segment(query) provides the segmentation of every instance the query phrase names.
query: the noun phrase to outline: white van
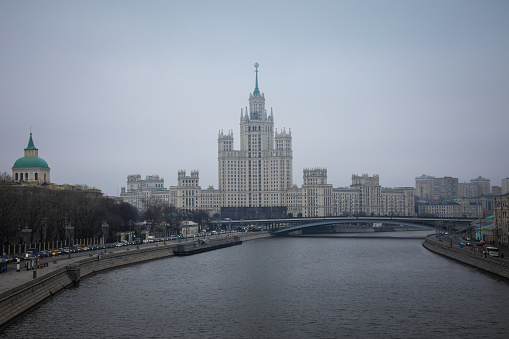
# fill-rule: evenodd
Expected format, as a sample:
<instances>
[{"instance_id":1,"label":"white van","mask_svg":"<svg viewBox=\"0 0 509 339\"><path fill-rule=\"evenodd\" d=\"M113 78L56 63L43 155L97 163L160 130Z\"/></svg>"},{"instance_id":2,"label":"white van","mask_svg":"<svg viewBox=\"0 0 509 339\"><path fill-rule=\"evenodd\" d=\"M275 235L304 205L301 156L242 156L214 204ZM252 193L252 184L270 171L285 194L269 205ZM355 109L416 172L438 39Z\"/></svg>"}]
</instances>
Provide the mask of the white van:
<instances>
[{"instance_id":1,"label":"white van","mask_svg":"<svg viewBox=\"0 0 509 339\"><path fill-rule=\"evenodd\" d=\"M493 257L499 257L499 252L498 248L494 247L486 247L486 250L487 254Z\"/></svg>"}]
</instances>

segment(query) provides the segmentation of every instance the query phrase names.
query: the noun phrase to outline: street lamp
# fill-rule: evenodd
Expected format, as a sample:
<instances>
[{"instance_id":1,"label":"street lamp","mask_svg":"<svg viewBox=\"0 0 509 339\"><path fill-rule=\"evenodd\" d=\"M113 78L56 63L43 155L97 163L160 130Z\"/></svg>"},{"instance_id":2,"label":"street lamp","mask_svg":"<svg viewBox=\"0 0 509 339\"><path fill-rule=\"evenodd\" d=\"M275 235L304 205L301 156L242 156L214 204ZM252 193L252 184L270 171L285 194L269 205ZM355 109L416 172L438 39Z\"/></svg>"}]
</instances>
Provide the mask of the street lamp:
<instances>
[{"instance_id":1,"label":"street lamp","mask_svg":"<svg viewBox=\"0 0 509 339\"><path fill-rule=\"evenodd\" d=\"M103 239L104 253L106 253L106 246L105 239L106 239L105 235L107 235L109 230L109 224L105 221L103 221L101 227L102 229Z\"/></svg>"},{"instance_id":2,"label":"street lamp","mask_svg":"<svg viewBox=\"0 0 509 339\"><path fill-rule=\"evenodd\" d=\"M72 258L71 257L71 242L72 234L74 230L74 227L70 226L70 223L67 223L67 225L65 228L68 238L68 259Z\"/></svg>"},{"instance_id":3,"label":"street lamp","mask_svg":"<svg viewBox=\"0 0 509 339\"><path fill-rule=\"evenodd\" d=\"M22 239L24 243L24 253L26 253L26 245L28 241L29 243L31 239L32 229L28 228L22 228L24 229L20 229L21 235L22 235Z\"/></svg>"}]
</instances>

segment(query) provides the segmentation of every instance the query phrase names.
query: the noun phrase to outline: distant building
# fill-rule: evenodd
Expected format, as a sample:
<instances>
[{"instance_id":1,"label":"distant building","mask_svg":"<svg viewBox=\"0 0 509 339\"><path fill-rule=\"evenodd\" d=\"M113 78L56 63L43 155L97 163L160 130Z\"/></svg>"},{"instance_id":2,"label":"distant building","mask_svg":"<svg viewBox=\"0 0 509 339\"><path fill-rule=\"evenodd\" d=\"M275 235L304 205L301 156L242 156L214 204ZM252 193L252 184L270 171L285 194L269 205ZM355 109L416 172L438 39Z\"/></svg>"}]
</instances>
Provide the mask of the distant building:
<instances>
[{"instance_id":1,"label":"distant building","mask_svg":"<svg viewBox=\"0 0 509 339\"><path fill-rule=\"evenodd\" d=\"M480 177L470 180L470 183L459 183L457 178L450 177L436 178L432 176L423 175L416 178L415 181L416 197L418 197L420 201L435 202L442 201L448 201L456 199L463 199L476 198L482 196L490 195L491 191L490 180Z\"/></svg>"},{"instance_id":2,"label":"distant building","mask_svg":"<svg viewBox=\"0 0 509 339\"><path fill-rule=\"evenodd\" d=\"M478 177L470 180L471 184L475 184L478 188L478 196L491 194L491 191L490 180L480 176Z\"/></svg>"},{"instance_id":3,"label":"distant building","mask_svg":"<svg viewBox=\"0 0 509 339\"><path fill-rule=\"evenodd\" d=\"M352 183L350 188L337 188L333 189L333 193L334 215L353 216L415 216L414 196L416 190L412 187L382 188L379 182L379 175L369 176L367 173L362 175L352 175Z\"/></svg>"},{"instance_id":4,"label":"distant building","mask_svg":"<svg viewBox=\"0 0 509 339\"><path fill-rule=\"evenodd\" d=\"M240 150L234 150L234 138L232 132L224 133L220 131L218 135L218 189L222 194L221 208L234 208L243 207L268 217L270 215L281 216L276 210L286 205L287 191L293 186L293 160L291 131L282 130L278 132L274 127L274 117L272 109L267 113L264 94L258 88L258 64L255 64L255 89L249 97L249 108L241 109L240 118Z\"/></svg>"},{"instance_id":5,"label":"distant building","mask_svg":"<svg viewBox=\"0 0 509 339\"><path fill-rule=\"evenodd\" d=\"M122 186L120 197L126 202L132 205L141 211L145 210L146 204L151 199L160 199L165 205L169 205L170 199L169 191L164 186L164 179L159 177L158 175L147 175L145 179L141 179L141 175L137 174L127 176L127 189Z\"/></svg>"},{"instance_id":6,"label":"distant building","mask_svg":"<svg viewBox=\"0 0 509 339\"><path fill-rule=\"evenodd\" d=\"M494 222L500 242L505 245L509 245L509 194L505 194L494 198Z\"/></svg>"},{"instance_id":7,"label":"distant building","mask_svg":"<svg viewBox=\"0 0 509 339\"><path fill-rule=\"evenodd\" d=\"M178 208L189 210L196 210L202 208L202 192L201 187L199 181L199 171L192 171L191 176L187 176L185 170L180 170L178 173L178 185L170 187L170 204Z\"/></svg>"},{"instance_id":8,"label":"distant building","mask_svg":"<svg viewBox=\"0 0 509 339\"><path fill-rule=\"evenodd\" d=\"M453 218L483 218L483 211L482 206L478 205L464 204L460 204L456 202L448 201L442 201L440 202L429 202L418 206L418 216L423 217Z\"/></svg>"},{"instance_id":9,"label":"distant building","mask_svg":"<svg viewBox=\"0 0 509 339\"><path fill-rule=\"evenodd\" d=\"M492 195L502 195L502 187L500 186L492 186L491 191L492 189Z\"/></svg>"},{"instance_id":10,"label":"distant building","mask_svg":"<svg viewBox=\"0 0 509 339\"><path fill-rule=\"evenodd\" d=\"M38 150L35 146L32 138L32 134L31 132L27 148L24 149L24 157L17 159L12 168L12 178L13 182L22 183L28 183L42 185L51 183L50 178L50 169L46 161L38 156Z\"/></svg>"},{"instance_id":11,"label":"distant building","mask_svg":"<svg viewBox=\"0 0 509 339\"><path fill-rule=\"evenodd\" d=\"M450 177L436 178L431 176L423 175L416 178L416 185L415 187L416 191L416 195L420 200L429 201L434 201L449 200L457 198L458 184L458 179Z\"/></svg>"},{"instance_id":12,"label":"distant building","mask_svg":"<svg viewBox=\"0 0 509 339\"><path fill-rule=\"evenodd\" d=\"M313 169L304 169L302 191L301 190L302 200L302 211L301 213L303 217L318 217L335 215L332 202L333 195L332 193L333 189L332 184L327 184L327 170L323 168L317 168Z\"/></svg>"},{"instance_id":13,"label":"distant building","mask_svg":"<svg viewBox=\"0 0 509 339\"><path fill-rule=\"evenodd\" d=\"M192 221L182 221L181 224L181 229L182 233L184 236L198 234L200 230L199 229L199 224L196 223Z\"/></svg>"},{"instance_id":14,"label":"distant building","mask_svg":"<svg viewBox=\"0 0 509 339\"><path fill-rule=\"evenodd\" d=\"M235 150L233 131L218 133L218 189L210 186L206 189L201 189L198 171L192 171L189 177L184 169L179 171L177 185L165 190L162 181L157 181L158 186L154 187L148 177L144 182L139 175L128 176L127 190L122 188L121 198L139 208L143 209L143 201L153 196L160 196L168 204L187 210L206 210L214 218L250 219L292 217L322 217L340 215L365 215L382 216L386 215L415 216L414 195L414 188L381 189L378 175L370 176L366 174L352 176L352 185L346 189L336 189L327 182L327 168L307 168L303 170L303 184L301 188L293 183L293 156L291 131L284 129L279 131L274 128L274 117L272 109L267 113L264 93L260 92L258 85L258 64L255 64L255 87L249 98L249 107L240 110L240 149Z\"/></svg>"},{"instance_id":15,"label":"distant building","mask_svg":"<svg viewBox=\"0 0 509 339\"><path fill-rule=\"evenodd\" d=\"M460 199L465 199L477 197L479 196L479 188L477 184L473 183L459 183L458 186L458 193L457 198Z\"/></svg>"},{"instance_id":16,"label":"distant building","mask_svg":"<svg viewBox=\"0 0 509 339\"><path fill-rule=\"evenodd\" d=\"M505 178L501 180L502 184L502 190L501 194L505 194L509 193L509 178Z\"/></svg>"}]
</instances>

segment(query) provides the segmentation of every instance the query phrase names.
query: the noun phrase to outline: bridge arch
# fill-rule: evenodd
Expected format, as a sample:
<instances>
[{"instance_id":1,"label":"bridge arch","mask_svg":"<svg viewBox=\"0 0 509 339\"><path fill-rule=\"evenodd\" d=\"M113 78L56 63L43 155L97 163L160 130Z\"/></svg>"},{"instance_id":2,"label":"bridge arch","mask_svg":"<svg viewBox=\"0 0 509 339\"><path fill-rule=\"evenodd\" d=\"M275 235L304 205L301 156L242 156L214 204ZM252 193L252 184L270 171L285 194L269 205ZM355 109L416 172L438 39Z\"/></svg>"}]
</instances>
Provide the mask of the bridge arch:
<instances>
[{"instance_id":1,"label":"bridge arch","mask_svg":"<svg viewBox=\"0 0 509 339\"><path fill-rule=\"evenodd\" d=\"M363 224L382 223L386 225L403 226L419 228L426 230L434 230L435 226L428 225L411 221L403 220L393 220L381 219L379 220L371 218L369 219L358 218L360 219L355 218L355 219L330 220L320 221L316 221L293 226L273 231L272 234L282 236L287 235L292 232L301 231L304 229L315 228L326 226L333 226L341 224L349 224L356 223Z\"/></svg>"}]
</instances>

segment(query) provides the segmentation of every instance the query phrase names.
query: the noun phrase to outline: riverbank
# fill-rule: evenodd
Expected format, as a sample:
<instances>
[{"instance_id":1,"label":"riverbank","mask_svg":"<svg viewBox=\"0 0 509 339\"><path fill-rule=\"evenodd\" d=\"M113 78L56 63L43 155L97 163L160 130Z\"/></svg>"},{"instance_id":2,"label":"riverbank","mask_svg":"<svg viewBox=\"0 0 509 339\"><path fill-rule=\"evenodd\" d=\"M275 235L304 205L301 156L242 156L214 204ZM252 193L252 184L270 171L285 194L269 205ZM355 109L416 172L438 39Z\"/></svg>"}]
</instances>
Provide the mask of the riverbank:
<instances>
[{"instance_id":1,"label":"riverbank","mask_svg":"<svg viewBox=\"0 0 509 339\"><path fill-rule=\"evenodd\" d=\"M20 272L15 272L15 266L11 265L9 271L0 275L3 291L0 295L0 327L51 296L68 287L78 283L85 277L103 271L127 265L174 256L177 246L188 245L195 243L191 242L159 244L149 247L142 247L138 249L129 249L118 252L96 253L87 257L76 257L70 260L60 259L41 269L27 271L23 268ZM240 242L270 237L269 232L256 232L258 233L237 234L230 236L208 239L207 243L201 246L215 249L226 247L225 244L229 242ZM39 277L33 279L39 273Z\"/></svg>"},{"instance_id":2,"label":"riverbank","mask_svg":"<svg viewBox=\"0 0 509 339\"><path fill-rule=\"evenodd\" d=\"M485 256L484 254L473 251L471 247L465 247L463 248L452 246L450 244L439 241L435 234L433 234L426 237L423 243L423 247L433 252L464 264L472 266L484 271L509 280L509 261L500 258Z\"/></svg>"}]
</instances>

